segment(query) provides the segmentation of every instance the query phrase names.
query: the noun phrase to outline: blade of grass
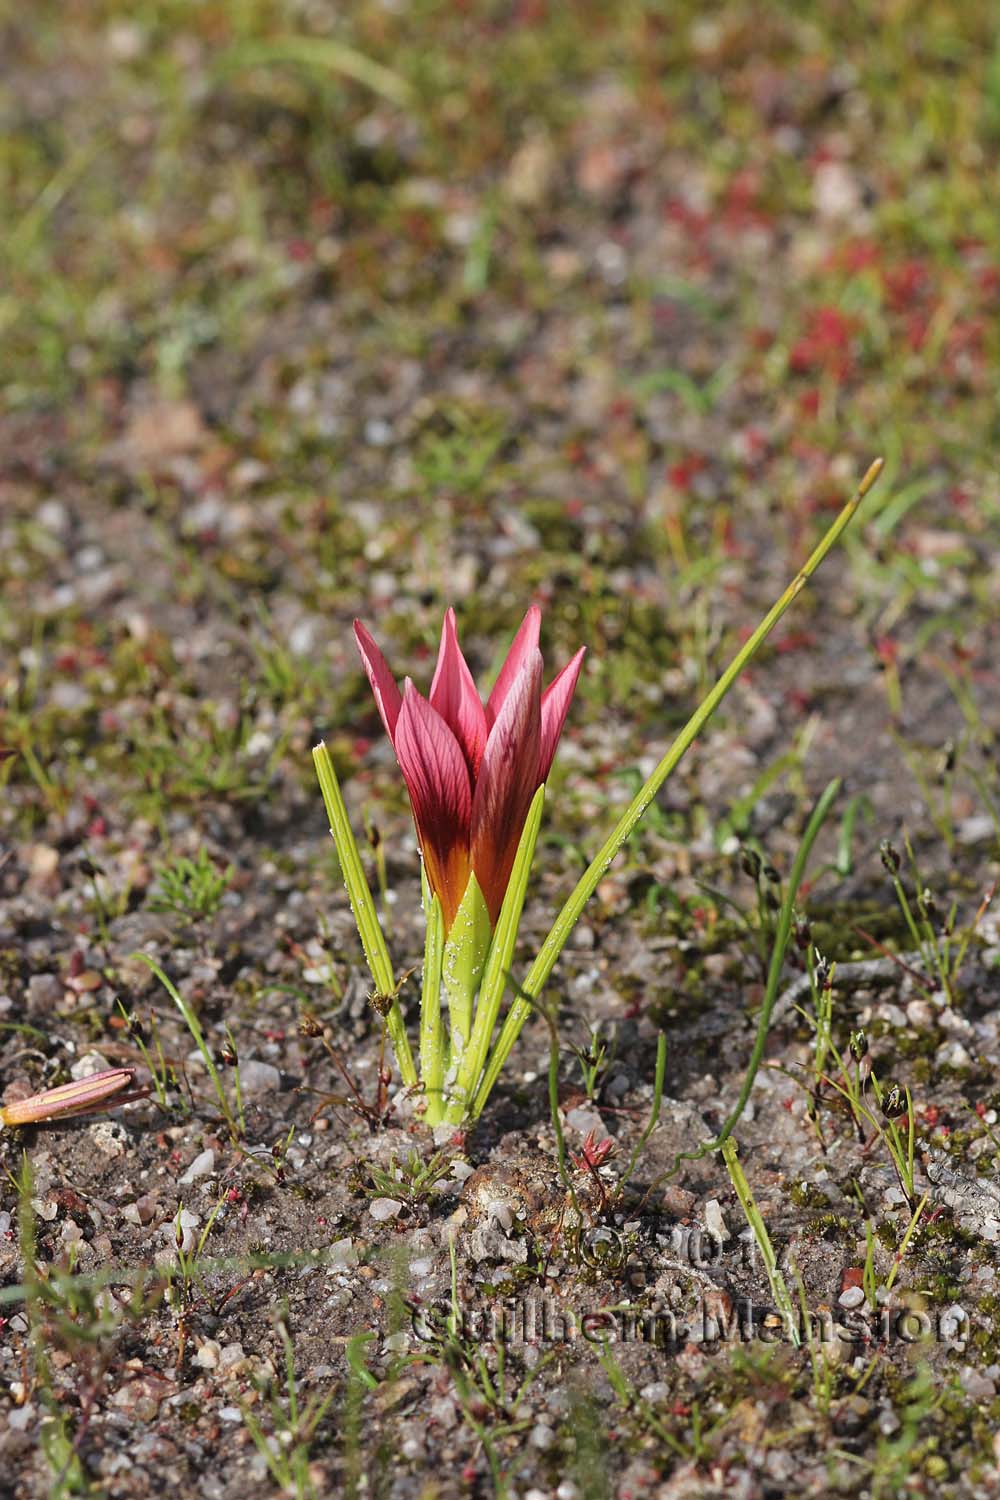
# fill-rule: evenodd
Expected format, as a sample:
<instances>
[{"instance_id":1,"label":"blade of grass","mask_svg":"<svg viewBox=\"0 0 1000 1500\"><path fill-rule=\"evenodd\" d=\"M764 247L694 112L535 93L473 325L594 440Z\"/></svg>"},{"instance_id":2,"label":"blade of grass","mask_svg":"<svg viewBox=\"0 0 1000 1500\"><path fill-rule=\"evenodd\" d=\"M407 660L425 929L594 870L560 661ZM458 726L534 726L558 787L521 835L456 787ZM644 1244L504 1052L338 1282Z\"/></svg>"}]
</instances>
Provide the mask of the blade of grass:
<instances>
[{"instance_id":1,"label":"blade of grass","mask_svg":"<svg viewBox=\"0 0 1000 1500\"><path fill-rule=\"evenodd\" d=\"M226 49L217 60L215 68L218 75L274 65L300 66L351 79L403 108L411 101L412 93L409 83L401 76L347 45L332 38L289 34L260 41L240 42Z\"/></svg>"},{"instance_id":2,"label":"blade of grass","mask_svg":"<svg viewBox=\"0 0 1000 1500\"><path fill-rule=\"evenodd\" d=\"M722 1144L721 1151L731 1181L761 1254L775 1304L785 1321L789 1338L795 1347L799 1346L800 1338L795 1318L795 1306L779 1266L771 1240L738 1158L736 1142L730 1138Z\"/></svg>"},{"instance_id":3,"label":"blade of grass","mask_svg":"<svg viewBox=\"0 0 1000 1500\"><path fill-rule=\"evenodd\" d=\"M162 984L179 1010L203 1060L218 1098L221 1110L234 1138L240 1133L211 1051L208 1046L196 1015L158 963L150 955L138 950L129 957L142 961Z\"/></svg>"}]
</instances>

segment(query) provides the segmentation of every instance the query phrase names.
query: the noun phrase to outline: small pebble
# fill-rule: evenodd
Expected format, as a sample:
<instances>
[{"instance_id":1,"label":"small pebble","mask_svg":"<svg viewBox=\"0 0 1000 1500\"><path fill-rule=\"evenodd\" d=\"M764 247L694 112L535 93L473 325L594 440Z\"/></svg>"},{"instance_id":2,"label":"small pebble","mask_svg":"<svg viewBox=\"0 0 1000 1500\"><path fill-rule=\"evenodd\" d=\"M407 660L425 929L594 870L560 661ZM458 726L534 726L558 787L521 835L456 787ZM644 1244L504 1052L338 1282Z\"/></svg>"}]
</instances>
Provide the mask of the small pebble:
<instances>
[{"instance_id":1,"label":"small pebble","mask_svg":"<svg viewBox=\"0 0 1000 1500\"><path fill-rule=\"evenodd\" d=\"M127 1144L127 1135L121 1124L108 1120L102 1120L90 1126L89 1135L94 1146L104 1155L113 1158L125 1155Z\"/></svg>"},{"instance_id":2,"label":"small pebble","mask_svg":"<svg viewBox=\"0 0 1000 1500\"><path fill-rule=\"evenodd\" d=\"M27 1009L29 1015L42 1015L52 1010L62 998L63 986L56 974L43 973L30 976L27 988Z\"/></svg>"},{"instance_id":3,"label":"small pebble","mask_svg":"<svg viewBox=\"0 0 1000 1500\"><path fill-rule=\"evenodd\" d=\"M706 1201L704 1208L704 1221L706 1229L721 1244L730 1238L728 1227L719 1201L713 1198Z\"/></svg>"},{"instance_id":4,"label":"small pebble","mask_svg":"<svg viewBox=\"0 0 1000 1500\"><path fill-rule=\"evenodd\" d=\"M967 1396L976 1401L992 1401L996 1394L996 1384L981 1371L969 1366L963 1368L959 1375L959 1382Z\"/></svg>"},{"instance_id":5,"label":"small pebble","mask_svg":"<svg viewBox=\"0 0 1000 1500\"><path fill-rule=\"evenodd\" d=\"M847 1309L853 1309L861 1306L865 1300L865 1292L861 1286L848 1286L840 1295L838 1299L839 1305Z\"/></svg>"},{"instance_id":6,"label":"small pebble","mask_svg":"<svg viewBox=\"0 0 1000 1500\"><path fill-rule=\"evenodd\" d=\"M193 1359L193 1363L201 1369L209 1370L214 1369L218 1366L221 1352L221 1347L215 1339L205 1339L198 1349Z\"/></svg>"},{"instance_id":7,"label":"small pebble","mask_svg":"<svg viewBox=\"0 0 1000 1500\"><path fill-rule=\"evenodd\" d=\"M609 1133L596 1109L580 1106L569 1111L566 1116L566 1125L585 1136L591 1135L596 1143L607 1138Z\"/></svg>"},{"instance_id":8,"label":"small pebble","mask_svg":"<svg viewBox=\"0 0 1000 1500\"><path fill-rule=\"evenodd\" d=\"M196 1156L180 1179L181 1185L189 1185L199 1178L212 1172L215 1165L215 1154L213 1150L207 1149Z\"/></svg>"},{"instance_id":9,"label":"small pebble","mask_svg":"<svg viewBox=\"0 0 1000 1500\"><path fill-rule=\"evenodd\" d=\"M372 1218L379 1222L387 1221L396 1218L401 1211L403 1206L401 1202L395 1199L379 1197L372 1200L369 1206L369 1212Z\"/></svg>"},{"instance_id":10,"label":"small pebble","mask_svg":"<svg viewBox=\"0 0 1000 1500\"><path fill-rule=\"evenodd\" d=\"M334 1242L326 1251L326 1257L330 1268L353 1266L358 1265L358 1254L351 1238L347 1237Z\"/></svg>"},{"instance_id":11,"label":"small pebble","mask_svg":"<svg viewBox=\"0 0 1000 1500\"><path fill-rule=\"evenodd\" d=\"M252 1058L240 1061L239 1070L240 1086L244 1095L253 1095L280 1090L281 1076L279 1069L272 1064Z\"/></svg>"},{"instance_id":12,"label":"small pebble","mask_svg":"<svg viewBox=\"0 0 1000 1500\"><path fill-rule=\"evenodd\" d=\"M971 1066L972 1060L966 1048L958 1040L946 1043L938 1049L935 1060L939 1066L955 1068L966 1068Z\"/></svg>"}]
</instances>

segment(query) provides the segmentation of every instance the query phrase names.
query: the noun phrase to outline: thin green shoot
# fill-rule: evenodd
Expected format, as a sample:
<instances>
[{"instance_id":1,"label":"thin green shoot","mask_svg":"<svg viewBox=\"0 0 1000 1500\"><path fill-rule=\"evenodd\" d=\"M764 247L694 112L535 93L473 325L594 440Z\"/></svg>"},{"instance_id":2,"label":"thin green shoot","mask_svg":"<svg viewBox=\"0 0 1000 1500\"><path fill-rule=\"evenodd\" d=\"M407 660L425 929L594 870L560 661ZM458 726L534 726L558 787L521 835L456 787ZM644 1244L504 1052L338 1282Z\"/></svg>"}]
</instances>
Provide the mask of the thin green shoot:
<instances>
[{"instance_id":1,"label":"thin green shoot","mask_svg":"<svg viewBox=\"0 0 1000 1500\"><path fill-rule=\"evenodd\" d=\"M796 1325L795 1306L779 1266L771 1240L738 1158L736 1141L730 1137L722 1143L721 1152L731 1181L760 1252L776 1307L784 1320L788 1336L795 1348L800 1346L800 1334Z\"/></svg>"},{"instance_id":2,"label":"thin green shoot","mask_svg":"<svg viewBox=\"0 0 1000 1500\"><path fill-rule=\"evenodd\" d=\"M211 1079L219 1104L222 1115L228 1127L231 1139L236 1143L245 1132L242 1112L235 1114L226 1093L213 1056L196 1015L158 963L150 955L138 950L129 957L144 962L166 990L180 1012L200 1054Z\"/></svg>"}]
</instances>

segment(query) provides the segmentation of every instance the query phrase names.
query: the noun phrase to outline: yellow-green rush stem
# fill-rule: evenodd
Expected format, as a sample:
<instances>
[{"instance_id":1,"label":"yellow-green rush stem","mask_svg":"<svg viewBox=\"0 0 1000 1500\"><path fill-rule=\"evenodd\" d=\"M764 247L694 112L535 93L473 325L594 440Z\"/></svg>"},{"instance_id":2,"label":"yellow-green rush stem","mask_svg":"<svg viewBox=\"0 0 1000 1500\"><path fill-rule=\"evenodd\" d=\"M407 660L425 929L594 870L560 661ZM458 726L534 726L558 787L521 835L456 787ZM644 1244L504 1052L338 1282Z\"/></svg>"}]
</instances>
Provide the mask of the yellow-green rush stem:
<instances>
[{"instance_id":1,"label":"yellow-green rush stem","mask_svg":"<svg viewBox=\"0 0 1000 1500\"><path fill-rule=\"evenodd\" d=\"M331 758L324 743L313 748L313 758L330 826L352 910L375 987L376 1007L384 1016L404 1086L412 1087L418 1083L416 1069L396 991L396 985L391 961Z\"/></svg>"},{"instance_id":2,"label":"yellow-green rush stem","mask_svg":"<svg viewBox=\"0 0 1000 1500\"><path fill-rule=\"evenodd\" d=\"M514 1044L585 905L649 805L755 654L849 525L861 503L879 477L885 460L878 458L871 464L854 494L796 576L717 681L626 810L565 903L543 943L509 1011L470 1110L471 1117L478 1117Z\"/></svg>"}]
</instances>

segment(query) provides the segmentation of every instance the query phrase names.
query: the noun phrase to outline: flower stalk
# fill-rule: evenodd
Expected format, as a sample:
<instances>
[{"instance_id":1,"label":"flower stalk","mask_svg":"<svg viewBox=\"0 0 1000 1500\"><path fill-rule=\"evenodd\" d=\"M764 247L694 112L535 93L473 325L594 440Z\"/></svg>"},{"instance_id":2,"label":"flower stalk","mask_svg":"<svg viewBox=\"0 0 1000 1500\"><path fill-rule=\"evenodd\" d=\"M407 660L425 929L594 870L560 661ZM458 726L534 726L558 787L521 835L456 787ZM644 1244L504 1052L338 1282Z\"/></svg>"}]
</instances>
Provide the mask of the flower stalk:
<instances>
[{"instance_id":1,"label":"flower stalk","mask_svg":"<svg viewBox=\"0 0 1000 1500\"><path fill-rule=\"evenodd\" d=\"M540 613L534 606L524 619L485 705L480 699L459 644L453 610L446 613L436 670L427 699L407 679L401 692L379 648L363 625L355 622L355 634L374 697L408 789L421 853L426 930L421 1002L420 1065L426 1122L460 1124L477 1118L587 902L652 801L732 687L850 523L884 466L876 459L820 543L714 685L608 835L556 918L521 985L510 979L517 937L544 803L545 783L583 662L582 648L544 691L541 686ZM388 951L328 751L320 744L313 753L331 829L375 989L374 1006L385 1019L404 1086L419 1087ZM509 985L515 996L498 1031L502 999Z\"/></svg>"}]
</instances>

